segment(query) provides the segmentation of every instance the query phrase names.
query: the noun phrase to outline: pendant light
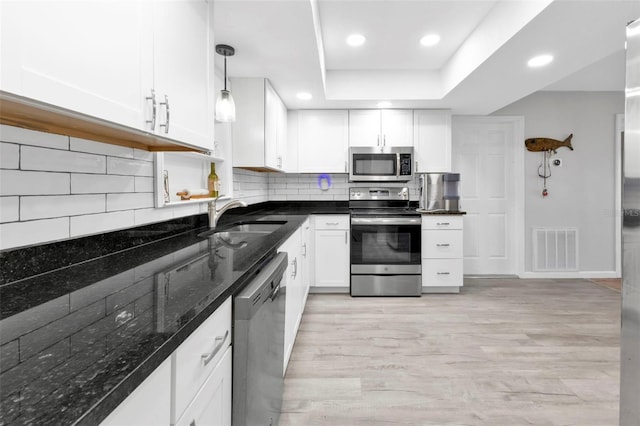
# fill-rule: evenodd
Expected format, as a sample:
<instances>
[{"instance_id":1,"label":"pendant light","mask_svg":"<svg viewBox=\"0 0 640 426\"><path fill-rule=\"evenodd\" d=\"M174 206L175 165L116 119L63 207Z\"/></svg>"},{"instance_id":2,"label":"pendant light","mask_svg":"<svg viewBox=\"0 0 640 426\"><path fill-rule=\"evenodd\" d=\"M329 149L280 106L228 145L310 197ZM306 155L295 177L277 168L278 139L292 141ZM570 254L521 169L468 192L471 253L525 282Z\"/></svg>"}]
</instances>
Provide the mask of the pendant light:
<instances>
[{"instance_id":1,"label":"pendant light","mask_svg":"<svg viewBox=\"0 0 640 426\"><path fill-rule=\"evenodd\" d=\"M235 52L234 48L230 46L222 44L218 44L215 48L217 53L224 56L224 89L220 91L216 101L215 110L215 120L222 122L235 122L235 104L230 91L228 91L226 86L227 82L227 75L226 60L228 56L233 56Z\"/></svg>"}]
</instances>

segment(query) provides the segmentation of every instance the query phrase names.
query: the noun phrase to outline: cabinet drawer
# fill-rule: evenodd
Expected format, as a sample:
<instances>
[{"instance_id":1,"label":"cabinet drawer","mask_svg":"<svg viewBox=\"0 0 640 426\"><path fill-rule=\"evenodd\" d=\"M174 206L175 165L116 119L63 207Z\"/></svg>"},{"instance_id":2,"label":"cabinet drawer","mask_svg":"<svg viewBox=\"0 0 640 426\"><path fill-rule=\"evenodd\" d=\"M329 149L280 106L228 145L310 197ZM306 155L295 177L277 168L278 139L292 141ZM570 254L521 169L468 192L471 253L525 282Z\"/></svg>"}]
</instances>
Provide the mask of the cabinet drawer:
<instances>
[{"instance_id":1,"label":"cabinet drawer","mask_svg":"<svg viewBox=\"0 0 640 426\"><path fill-rule=\"evenodd\" d=\"M179 418L224 355L226 349L231 343L232 307L231 298L228 298L209 318L182 343L174 353L175 359L175 419Z\"/></svg>"},{"instance_id":2,"label":"cabinet drawer","mask_svg":"<svg viewBox=\"0 0 640 426\"><path fill-rule=\"evenodd\" d=\"M463 259L422 259L422 287L445 286L463 286Z\"/></svg>"},{"instance_id":3,"label":"cabinet drawer","mask_svg":"<svg viewBox=\"0 0 640 426\"><path fill-rule=\"evenodd\" d=\"M180 419L176 422L176 426L203 425L217 425L224 426L231 425L232 393L232 347L226 349L222 358L205 383L189 405Z\"/></svg>"},{"instance_id":4,"label":"cabinet drawer","mask_svg":"<svg viewBox=\"0 0 640 426\"><path fill-rule=\"evenodd\" d=\"M433 230L440 229L463 229L463 220L462 216L446 215L437 216L427 215L422 215L422 229L429 229Z\"/></svg>"},{"instance_id":5,"label":"cabinet drawer","mask_svg":"<svg viewBox=\"0 0 640 426\"><path fill-rule=\"evenodd\" d=\"M462 258L463 254L463 237L462 230L422 230L422 258Z\"/></svg>"},{"instance_id":6,"label":"cabinet drawer","mask_svg":"<svg viewBox=\"0 0 640 426\"><path fill-rule=\"evenodd\" d=\"M315 229L320 230L335 229L348 230L350 225L349 219L349 215L315 215Z\"/></svg>"}]
</instances>

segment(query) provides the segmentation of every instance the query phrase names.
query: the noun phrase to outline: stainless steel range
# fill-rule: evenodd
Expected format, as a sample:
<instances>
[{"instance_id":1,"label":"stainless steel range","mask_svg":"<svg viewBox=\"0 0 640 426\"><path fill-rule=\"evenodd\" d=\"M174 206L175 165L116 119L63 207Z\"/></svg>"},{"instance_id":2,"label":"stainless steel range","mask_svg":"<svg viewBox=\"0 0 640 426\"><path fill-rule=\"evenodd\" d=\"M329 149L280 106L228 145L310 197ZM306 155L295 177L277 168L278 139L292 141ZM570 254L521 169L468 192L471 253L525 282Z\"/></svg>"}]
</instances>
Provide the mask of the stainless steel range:
<instances>
[{"instance_id":1,"label":"stainless steel range","mask_svg":"<svg viewBox=\"0 0 640 426\"><path fill-rule=\"evenodd\" d=\"M351 246L350 250L351 268L351 283L350 288L352 296L421 296L421 218L414 207L410 207L409 192L407 188L395 187L374 187L370 188L352 187L350 191L349 204L351 220Z\"/></svg>"}]
</instances>

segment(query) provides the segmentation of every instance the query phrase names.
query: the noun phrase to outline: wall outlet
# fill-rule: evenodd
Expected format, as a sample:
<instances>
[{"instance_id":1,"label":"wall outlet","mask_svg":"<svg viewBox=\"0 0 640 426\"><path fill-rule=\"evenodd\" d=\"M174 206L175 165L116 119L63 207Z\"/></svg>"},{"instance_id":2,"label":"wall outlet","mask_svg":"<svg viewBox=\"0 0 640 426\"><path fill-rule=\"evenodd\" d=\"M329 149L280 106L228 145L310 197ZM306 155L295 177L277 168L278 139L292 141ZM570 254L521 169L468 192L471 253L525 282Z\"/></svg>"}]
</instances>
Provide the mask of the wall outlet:
<instances>
[{"instance_id":1,"label":"wall outlet","mask_svg":"<svg viewBox=\"0 0 640 426\"><path fill-rule=\"evenodd\" d=\"M553 165L559 167L563 166L562 165L562 160L560 159L557 159L553 160Z\"/></svg>"}]
</instances>

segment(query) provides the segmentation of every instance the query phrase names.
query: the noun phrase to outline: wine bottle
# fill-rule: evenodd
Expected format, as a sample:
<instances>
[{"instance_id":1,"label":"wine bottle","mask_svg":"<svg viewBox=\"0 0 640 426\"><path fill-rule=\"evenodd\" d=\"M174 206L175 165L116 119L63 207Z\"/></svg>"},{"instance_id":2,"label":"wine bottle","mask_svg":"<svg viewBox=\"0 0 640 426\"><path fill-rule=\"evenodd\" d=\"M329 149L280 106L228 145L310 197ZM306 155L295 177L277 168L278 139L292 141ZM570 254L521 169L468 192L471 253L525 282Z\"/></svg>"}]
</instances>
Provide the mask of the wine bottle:
<instances>
[{"instance_id":1,"label":"wine bottle","mask_svg":"<svg viewBox=\"0 0 640 426\"><path fill-rule=\"evenodd\" d=\"M220 181L215 171L215 163L211 163L211 170L208 176L208 189L210 197L214 198L219 196Z\"/></svg>"}]
</instances>

